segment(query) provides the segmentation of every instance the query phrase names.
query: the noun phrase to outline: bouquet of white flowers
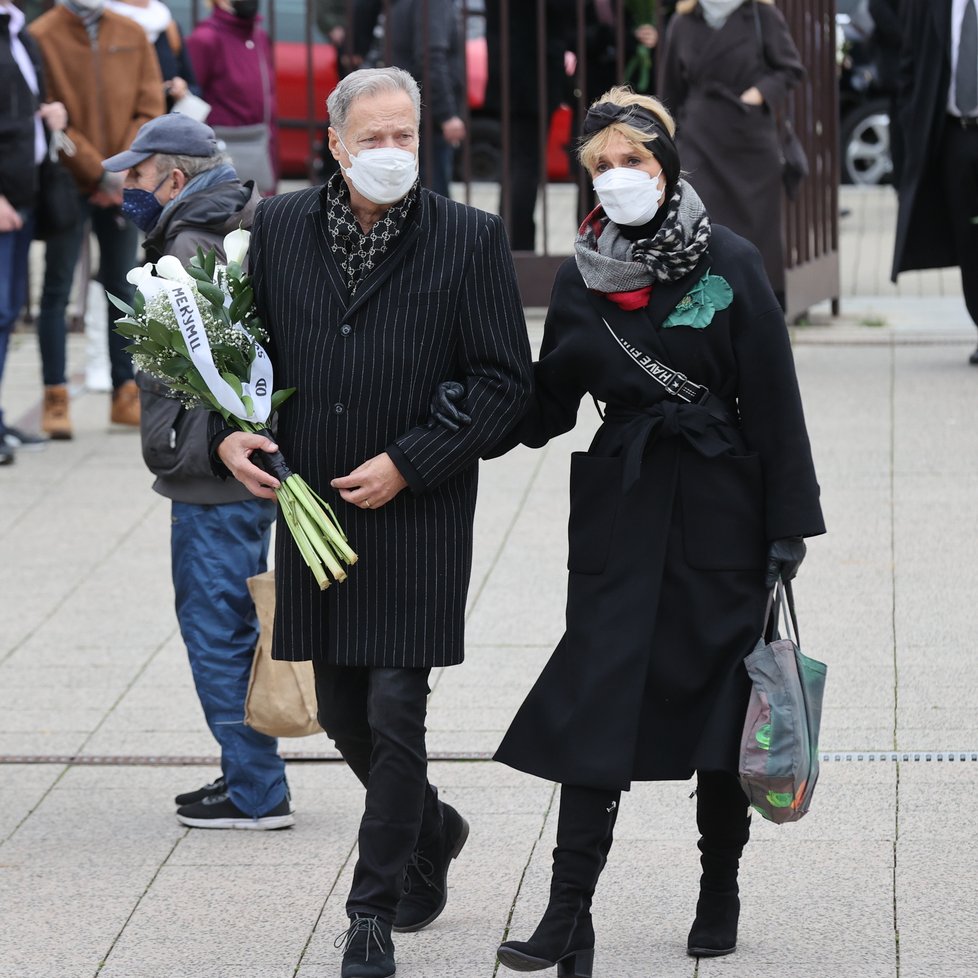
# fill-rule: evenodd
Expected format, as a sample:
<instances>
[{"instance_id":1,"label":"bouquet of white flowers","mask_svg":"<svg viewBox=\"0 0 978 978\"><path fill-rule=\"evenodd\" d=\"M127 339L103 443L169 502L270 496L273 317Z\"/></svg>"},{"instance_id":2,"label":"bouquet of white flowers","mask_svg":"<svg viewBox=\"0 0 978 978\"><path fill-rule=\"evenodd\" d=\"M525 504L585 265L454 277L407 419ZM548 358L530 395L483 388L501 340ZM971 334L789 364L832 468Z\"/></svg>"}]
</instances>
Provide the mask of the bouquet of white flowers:
<instances>
[{"instance_id":1,"label":"bouquet of white flowers","mask_svg":"<svg viewBox=\"0 0 978 978\"><path fill-rule=\"evenodd\" d=\"M227 265L218 265L214 249L205 254L201 248L186 268L173 256L164 256L159 262L131 270L127 278L136 288L132 307L110 293L108 297L125 315L116 322L116 331L133 341L128 349L137 368L165 383L189 408L202 407L220 412L227 421L244 431L269 435L265 425L272 412L295 392L295 388L272 392L272 366L259 341L268 339L253 309L253 291L243 265L250 238L249 232L238 229L223 239ZM345 565L354 564L357 558L331 509L300 476L290 471L280 453L256 453L255 461L281 481L275 494L301 554L323 589L346 578Z\"/></svg>"}]
</instances>

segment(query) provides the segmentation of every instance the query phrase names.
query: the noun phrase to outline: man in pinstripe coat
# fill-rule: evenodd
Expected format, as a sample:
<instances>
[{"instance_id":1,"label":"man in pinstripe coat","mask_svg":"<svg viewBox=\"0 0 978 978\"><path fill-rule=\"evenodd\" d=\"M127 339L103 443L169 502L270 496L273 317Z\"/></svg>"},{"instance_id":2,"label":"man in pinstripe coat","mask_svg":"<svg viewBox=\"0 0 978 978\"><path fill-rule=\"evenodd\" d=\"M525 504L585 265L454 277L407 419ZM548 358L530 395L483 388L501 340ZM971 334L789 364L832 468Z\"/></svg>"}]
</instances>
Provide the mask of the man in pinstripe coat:
<instances>
[{"instance_id":1,"label":"man in pinstripe coat","mask_svg":"<svg viewBox=\"0 0 978 978\"><path fill-rule=\"evenodd\" d=\"M272 654L278 658L314 661L321 723L367 791L356 869L347 907L351 920L343 961L342 978L382 978L395 972L391 930L418 930L436 918L445 905L447 866L465 842L469 827L427 781L425 720L429 669L462 662L463 615L470 572L478 458L518 420L529 392L531 360L522 308L503 226L499 218L420 189L417 180L419 90L411 76L397 68L359 70L346 77L329 98L329 147L342 169L325 186L267 199L258 208L252 231L251 266L258 309L269 335L276 386L299 389L281 410L276 440L290 463L324 497L339 493L340 517L360 558L348 581L321 593L286 531L276 539L277 610ZM216 449L229 470L256 495L271 498L276 481L248 460L253 450L274 448L266 438L239 432L226 435ZM451 378L463 383L471 423L458 430L427 424L431 393Z\"/></svg>"}]
</instances>

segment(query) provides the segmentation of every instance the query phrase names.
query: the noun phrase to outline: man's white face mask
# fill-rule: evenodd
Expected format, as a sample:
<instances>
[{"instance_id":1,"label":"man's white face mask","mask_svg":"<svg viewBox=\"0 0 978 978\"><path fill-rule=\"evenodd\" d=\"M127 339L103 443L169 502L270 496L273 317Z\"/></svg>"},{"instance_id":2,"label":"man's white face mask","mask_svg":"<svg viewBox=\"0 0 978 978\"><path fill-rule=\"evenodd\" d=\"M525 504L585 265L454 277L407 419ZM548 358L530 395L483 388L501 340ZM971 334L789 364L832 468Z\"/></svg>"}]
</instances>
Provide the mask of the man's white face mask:
<instances>
[{"instance_id":1,"label":"man's white face mask","mask_svg":"<svg viewBox=\"0 0 978 978\"><path fill-rule=\"evenodd\" d=\"M418 169L418 157L413 153L400 149L386 147L362 150L356 155L352 154L337 133L340 144L348 153L351 166L342 169L356 190L364 197L374 203L383 205L395 203L405 197L417 179Z\"/></svg>"},{"instance_id":2,"label":"man's white face mask","mask_svg":"<svg viewBox=\"0 0 978 978\"><path fill-rule=\"evenodd\" d=\"M76 5L90 11L95 11L103 9L106 0L74 0Z\"/></svg>"}]
</instances>

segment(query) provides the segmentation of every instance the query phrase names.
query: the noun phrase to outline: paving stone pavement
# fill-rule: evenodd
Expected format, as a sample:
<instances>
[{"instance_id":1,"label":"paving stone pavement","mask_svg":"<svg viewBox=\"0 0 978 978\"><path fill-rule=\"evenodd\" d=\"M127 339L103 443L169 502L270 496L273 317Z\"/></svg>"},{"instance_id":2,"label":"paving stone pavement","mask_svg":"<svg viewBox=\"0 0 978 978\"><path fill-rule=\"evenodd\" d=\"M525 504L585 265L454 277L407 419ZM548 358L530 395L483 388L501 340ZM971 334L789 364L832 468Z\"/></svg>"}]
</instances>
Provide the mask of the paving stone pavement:
<instances>
[{"instance_id":1,"label":"paving stone pavement","mask_svg":"<svg viewBox=\"0 0 978 978\"><path fill-rule=\"evenodd\" d=\"M813 542L796 588L804 647L830 664L821 747L828 754L813 811L800 823L779 828L757 820L744 863L741 943L735 956L696 964L683 951L697 890L694 807L688 782L638 785L624 798L614 848L595 901L598 978L748 978L779 973L804 978L974 978L978 973L978 852L972 843L978 768L978 665L973 640L978 434L974 423L978 371L965 362L976 339L951 272L939 288L847 292L840 320L817 308L792 336L830 532ZM74 385L75 436L0 470L0 978L337 978L340 960L332 939L342 931L363 794L349 770L333 760L326 736L282 742L296 756L288 771L298 812L295 828L277 833L187 831L172 818L171 795L212 778L216 753L200 714L173 614L168 562L168 506L150 490L134 432L109 428L108 396ZM434 675L429 720L432 753L432 778L473 824L470 841L452 870L449 907L431 929L398 937L398 974L407 978L491 978L498 941L528 933L545 904L556 811L554 787L485 760L562 632L568 455L588 443L597 419L583 406L578 428L537 453L522 449L482 467L466 664ZM39 369L33 335L15 336L2 397L11 420L36 421ZM886 236L867 227L848 236L867 266L882 267ZM84 376L85 339L71 336L72 376ZM541 317L531 310L531 343L539 345Z\"/></svg>"}]
</instances>

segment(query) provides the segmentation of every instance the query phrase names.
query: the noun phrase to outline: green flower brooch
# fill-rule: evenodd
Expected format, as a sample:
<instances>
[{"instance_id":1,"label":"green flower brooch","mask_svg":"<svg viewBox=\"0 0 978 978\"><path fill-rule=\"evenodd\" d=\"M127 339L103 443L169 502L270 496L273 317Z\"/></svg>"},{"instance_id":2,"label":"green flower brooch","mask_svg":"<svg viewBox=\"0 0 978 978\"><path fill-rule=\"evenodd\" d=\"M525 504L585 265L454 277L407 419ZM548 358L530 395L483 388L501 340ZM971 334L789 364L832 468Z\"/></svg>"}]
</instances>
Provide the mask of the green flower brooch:
<instances>
[{"instance_id":1,"label":"green flower brooch","mask_svg":"<svg viewBox=\"0 0 978 978\"><path fill-rule=\"evenodd\" d=\"M710 324L718 310L726 309L733 301L733 291L729 284L723 277L706 273L688 294L683 297L663 323L664 328L683 325L698 329L704 328Z\"/></svg>"}]
</instances>

